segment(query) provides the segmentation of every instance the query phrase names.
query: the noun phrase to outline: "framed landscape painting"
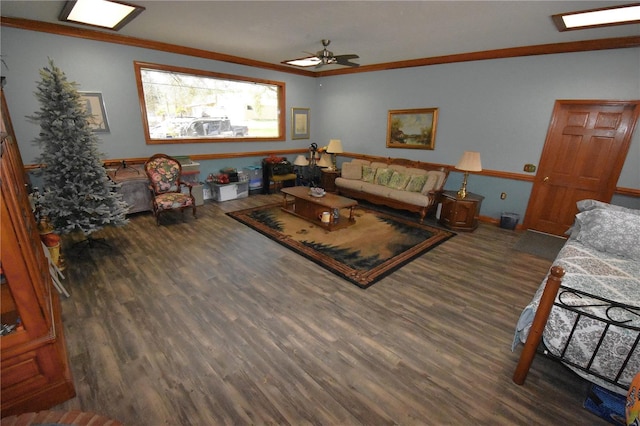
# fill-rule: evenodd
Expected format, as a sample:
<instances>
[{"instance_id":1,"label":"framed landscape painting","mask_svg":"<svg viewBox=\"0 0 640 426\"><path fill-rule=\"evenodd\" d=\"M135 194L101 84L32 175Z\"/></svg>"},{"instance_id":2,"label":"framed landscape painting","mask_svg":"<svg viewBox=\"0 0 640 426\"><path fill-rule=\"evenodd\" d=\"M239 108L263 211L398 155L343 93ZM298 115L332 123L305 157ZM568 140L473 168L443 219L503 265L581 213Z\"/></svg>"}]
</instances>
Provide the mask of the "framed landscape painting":
<instances>
[{"instance_id":1,"label":"framed landscape painting","mask_svg":"<svg viewBox=\"0 0 640 426\"><path fill-rule=\"evenodd\" d=\"M390 110L388 115L387 148L404 148L434 150L438 115L438 108L424 108L418 109Z\"/></svg>"}]
</instances>

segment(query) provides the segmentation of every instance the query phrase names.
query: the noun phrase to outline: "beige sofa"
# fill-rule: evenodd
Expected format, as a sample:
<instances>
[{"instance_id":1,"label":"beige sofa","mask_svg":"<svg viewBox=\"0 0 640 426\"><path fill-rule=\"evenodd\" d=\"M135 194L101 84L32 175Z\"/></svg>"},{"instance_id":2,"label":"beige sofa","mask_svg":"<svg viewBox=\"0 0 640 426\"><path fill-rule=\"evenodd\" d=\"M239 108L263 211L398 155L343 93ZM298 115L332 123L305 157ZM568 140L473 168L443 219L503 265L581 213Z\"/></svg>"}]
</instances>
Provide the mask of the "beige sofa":
<instances>
[{"instance_id":1,"label":"beige sofa","mask_svg":"<svg viewBox=\"0 0 640 426\"><path fill-rule=\"evenodd\" d=\"M419 213L421 223L429 211L435 210L449 172L447 167L402 159L388 159L384 161L372 161L361 159L354 159L350 161L342 163L340 177L336 178L335 182L338 193L347 197L365 200L372 203Z\"/></svg>"}]
</instances>

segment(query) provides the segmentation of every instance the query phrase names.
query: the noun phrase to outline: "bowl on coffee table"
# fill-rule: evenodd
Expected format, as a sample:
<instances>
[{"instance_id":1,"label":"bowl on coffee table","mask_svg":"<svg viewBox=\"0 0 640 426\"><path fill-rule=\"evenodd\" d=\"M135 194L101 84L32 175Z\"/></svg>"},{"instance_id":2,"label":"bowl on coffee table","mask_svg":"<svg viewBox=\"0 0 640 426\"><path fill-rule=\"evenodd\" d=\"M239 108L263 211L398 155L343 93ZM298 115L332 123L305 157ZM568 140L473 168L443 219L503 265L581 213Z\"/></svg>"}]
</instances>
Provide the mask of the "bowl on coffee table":
<instances>
[{"instance_id":1,"label":"bowl on coffee table","mask_svg":"<svg viewBox=\"0 0 640 426\"><path fill-rule=\"evenodd\" d=\"M311 196L319 198L324 196L326 193L324 189L322 188L317 187L314 187L310 188L310 194Z\"/></svg>"}]
</instances>

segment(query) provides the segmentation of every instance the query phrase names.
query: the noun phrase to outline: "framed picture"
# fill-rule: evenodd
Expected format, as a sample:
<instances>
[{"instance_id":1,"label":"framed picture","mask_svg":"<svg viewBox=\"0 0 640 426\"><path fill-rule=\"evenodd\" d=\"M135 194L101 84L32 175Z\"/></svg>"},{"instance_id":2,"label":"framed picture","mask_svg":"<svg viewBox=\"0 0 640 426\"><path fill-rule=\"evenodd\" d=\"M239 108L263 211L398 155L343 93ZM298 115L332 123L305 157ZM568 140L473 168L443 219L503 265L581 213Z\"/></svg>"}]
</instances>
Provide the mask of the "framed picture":
<instances>
[{"instance_id":1,"label":"framed picture","mask_svg":"<svg viewBox=\"0 0 640 426\"><path fill-rule=\"evenodd\" d=\"M388 114L387 148L404 148L434 150L438 113L438 108L425 108L420 109L390 110Z\"/></svg>"},{"instance_id":2,"label":"framed picture","mask_svg":"<svg viewBox=\"0 0 640 426\"><path fill-rule=\"evenodd\" d=\"M102 95L100 92L79 92L81 97L81 101L87 111L92 116L88 123L94 132L100 132L105 133L110 132Z\"/></svg>"},{"instance_id":3,"label":"framed picture","mask_svg":"<svg viewBox=\"0 0 640 426\"><path fill-rule=\"evenodd\" d=\"M292 139L310 139L310 123L309 108L292 108L292 115L291 119L292 127L291 136L292 134Z\"/></svg>"}]
</instances>

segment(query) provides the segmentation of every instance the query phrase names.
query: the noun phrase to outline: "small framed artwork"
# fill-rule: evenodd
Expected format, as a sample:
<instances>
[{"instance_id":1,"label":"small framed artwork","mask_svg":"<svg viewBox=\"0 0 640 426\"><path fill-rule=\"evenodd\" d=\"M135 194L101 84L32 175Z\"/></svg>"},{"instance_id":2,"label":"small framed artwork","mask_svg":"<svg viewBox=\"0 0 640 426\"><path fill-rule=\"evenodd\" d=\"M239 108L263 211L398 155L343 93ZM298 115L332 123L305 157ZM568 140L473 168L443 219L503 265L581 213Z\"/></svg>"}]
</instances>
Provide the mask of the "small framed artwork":
<instances>
[{"instance_id":1,"label":"small framed artwork","mask_svg":"<svg viewBox=\"0 0 640 426\"><path fill-rule=\"evenodd\" d=\"M292 139L310 139L310 117L309 108L292 108L292 115L291 119L292 127L291 136L292 134Z\"/></svg>"},{"instance_id":2,"label":"small framed artwork","mask_svg":"<svg viewBox=\"0 0 640 426\"><path fill-rule=\"evenodd\" d=\"M402 148L434 150L438 115L438 108L424 108L418 109L390 110L388 114L387 148Z\"/></svg>"},{"instance_id":3,"label":"small framed artwork","mask_svg":"<svg viewBox=\"0 0 640 426\"><path fill-rule=\"evenodd\" d=\"M81 102L87 111L91 116L89 124L93 132L100 132L105 133L110 132L105 108L102 93L98 92L79 92L81 98Z\"/></svg>"}]
</instances>

